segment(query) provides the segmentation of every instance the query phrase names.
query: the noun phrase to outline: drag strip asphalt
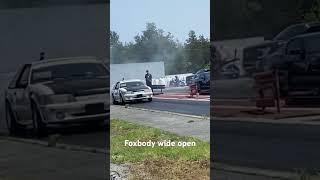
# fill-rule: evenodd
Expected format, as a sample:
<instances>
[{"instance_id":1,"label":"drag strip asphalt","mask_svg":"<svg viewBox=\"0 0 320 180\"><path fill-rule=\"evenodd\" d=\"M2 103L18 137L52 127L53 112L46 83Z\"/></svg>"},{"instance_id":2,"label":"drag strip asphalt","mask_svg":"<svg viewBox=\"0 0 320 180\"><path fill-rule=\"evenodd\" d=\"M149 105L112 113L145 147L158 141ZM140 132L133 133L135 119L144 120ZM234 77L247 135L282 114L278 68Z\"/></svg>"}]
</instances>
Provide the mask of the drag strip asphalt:
<instances>
[{"instance_id":1,"label":"drag strip asphalt","mask_svg":"<svg viewBox=\"0 0 320 180\"><path fill-rule=\"evenodd\" d=\"M131 103L129 105L130 107L134 107L146 109L156 110L161 111L165 111L184 114L202 116L209 116L210 114L210 102L193 100L185 100L165 99L156 99L154 98L152 102Z\"/></svg>"}]
</instances>

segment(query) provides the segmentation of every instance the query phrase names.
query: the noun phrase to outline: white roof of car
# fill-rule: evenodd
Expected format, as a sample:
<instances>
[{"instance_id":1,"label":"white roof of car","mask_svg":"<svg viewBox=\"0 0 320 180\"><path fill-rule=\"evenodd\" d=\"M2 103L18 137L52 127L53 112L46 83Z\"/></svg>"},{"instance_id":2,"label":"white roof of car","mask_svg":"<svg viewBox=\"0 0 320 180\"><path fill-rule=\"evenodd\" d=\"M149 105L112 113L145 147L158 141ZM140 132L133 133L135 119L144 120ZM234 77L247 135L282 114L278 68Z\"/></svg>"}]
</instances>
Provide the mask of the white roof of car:
<instances>
[{"instance_id":1,"label":"white roof of car","mask_svg":"<svg viewBox=\"0 0 320 180\"><path fill-rule=\"evenodd\" d=\"M136 81L143 82L139 79L131 79L129 80L124 80L119 82L121 83L134 82L138 82Z\"/></svg>"},{"instance_id":2,"label":"white roof of car","mask_svg":"<svg viewBox=\"0 0 320 180\"><path fill-rule=\"evenodd\" d=\"M44 60L40 60L38 61L32 62L32 67L35 68L45 67L50 66L64 64L81 63L101 63L103 62L98 60L94 57L70 57L66 58L60 58Z\"/></svg>"}]
</instances>

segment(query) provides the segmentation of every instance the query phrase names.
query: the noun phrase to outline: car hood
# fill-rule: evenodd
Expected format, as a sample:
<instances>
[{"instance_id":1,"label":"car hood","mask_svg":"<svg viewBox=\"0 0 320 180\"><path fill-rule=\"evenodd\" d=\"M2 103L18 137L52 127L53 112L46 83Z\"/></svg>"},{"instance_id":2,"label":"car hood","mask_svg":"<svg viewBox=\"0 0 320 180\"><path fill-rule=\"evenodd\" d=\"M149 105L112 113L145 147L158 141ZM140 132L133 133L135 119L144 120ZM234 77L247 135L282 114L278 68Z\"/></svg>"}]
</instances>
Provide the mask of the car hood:
<instances>
[{"instance_id":1,"label":"car hood","mask_svg":"<svg viewBox=\"0 0 320 180\"><path fill-rule=\"evenodd\" d=\"M83 79L63 80L58 80L54 81L46 82L39 84L43 89L45 88L50 91L54 94L72 94L75 96L84 96L94 94L100 94L107 93L108 89L108 79L106 78L97 78L93 79Z\"/></svg>"},{"instance_id":2,"label":"car hood","mask_svg":"<svg viewBox=\"0 0 320 180\"><path fill-rule=\"evenodd\" d=\"M132 91L135 92L143 90L149 89L148 86L137 86L135 87L125 87L121 89L124 89L128 91Z\"/></svg>"}]
</instances>

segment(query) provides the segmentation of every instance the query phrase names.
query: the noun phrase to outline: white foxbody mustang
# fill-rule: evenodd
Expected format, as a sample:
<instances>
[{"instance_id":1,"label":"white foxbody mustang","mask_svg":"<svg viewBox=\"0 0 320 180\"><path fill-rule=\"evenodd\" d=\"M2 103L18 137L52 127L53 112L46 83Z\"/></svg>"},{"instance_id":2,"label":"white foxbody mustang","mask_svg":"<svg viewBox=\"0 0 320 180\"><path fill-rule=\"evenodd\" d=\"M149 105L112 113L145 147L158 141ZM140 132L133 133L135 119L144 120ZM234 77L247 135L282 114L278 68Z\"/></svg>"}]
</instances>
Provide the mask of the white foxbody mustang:
<instances>
[{"instance_id":1,"label":"white foxbody mustang","mask_svg":"<svg viewBox=\"0 0 320 180\"><path fill-rule=\"evenodd\" d=\"M111 97L112 95L113 104L124 104L127 102L129 102L141 100L145 100L152 101L153 93L150 87L145 85L142 81L137 79L132 79L134 80L130 80L120 81L115 84L112 90Z\"/></svg>"},{"instance_id":2,"label":"white foxbody mustang","mask_svg":"<svg viewBox=\"0 0 320 180\"><path fill-rule=\"evenodd\" d=\"M79 57L75 58L63 58L39 61L23 65L18 71L10 83L5 93L5 101L7 125L10 133L15 133L31 124L36 134L44 136L47 132L47 126L51 124L74 123L100 123L105 121L109 115L109 98L108 91L109 73L107 68L102 62L90 57Z\"/></svg>"}]
</instances>

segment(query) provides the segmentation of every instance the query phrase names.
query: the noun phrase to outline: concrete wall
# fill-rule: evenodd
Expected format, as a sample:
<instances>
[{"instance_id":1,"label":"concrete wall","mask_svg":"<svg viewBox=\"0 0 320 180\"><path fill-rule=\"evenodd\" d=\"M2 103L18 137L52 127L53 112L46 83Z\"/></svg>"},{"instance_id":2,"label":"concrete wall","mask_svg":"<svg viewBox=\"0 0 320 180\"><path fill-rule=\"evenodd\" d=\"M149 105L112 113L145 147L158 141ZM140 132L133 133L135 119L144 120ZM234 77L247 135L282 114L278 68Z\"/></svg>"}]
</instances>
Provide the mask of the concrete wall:
<instances>
[{"instance_id":1,"label":"concrete wall","mask_svg":"<svg viewBox=\"0 0 320 180\"><path fill-rule=\"evenodd\" d=\"M149 70L153 77L153 79L157 79L165 77L165 73L164 62L149 62L147 63L138 63L118 64L110 64L110 85L112 86L118 81L122 80L122 78L127 79L139 79L145 82L145 78L144 78L146 70Z\"/></svg>"},{"instance_id":2,"label":"concrete wall","mask_svg":"<svg viewBox=\"0 0 320 180\"><path fill-rule=\"evenodd\" d=\"M0 72L15 71L18 65L39 59L39 53L43 50L46 54L47 58L69 57L76 56L94 56L103 59L108 62L107 58L108 56L107 31L109 28L109 4L105 3L103 4L74 5L62 6L56 6L41 8L28 8L6 9L0 10L0 32L1 36L0 47L0 57L1 61Z\"/></svg>"}]
</instances>

